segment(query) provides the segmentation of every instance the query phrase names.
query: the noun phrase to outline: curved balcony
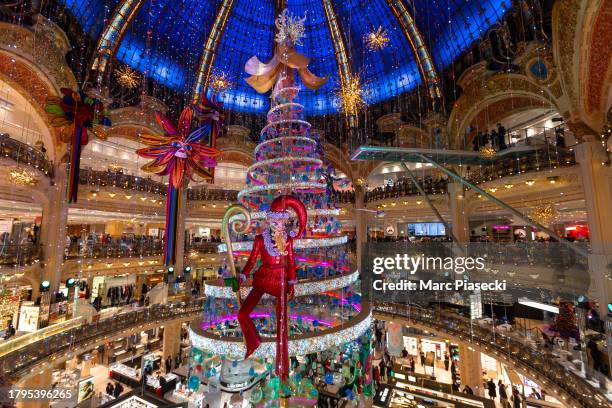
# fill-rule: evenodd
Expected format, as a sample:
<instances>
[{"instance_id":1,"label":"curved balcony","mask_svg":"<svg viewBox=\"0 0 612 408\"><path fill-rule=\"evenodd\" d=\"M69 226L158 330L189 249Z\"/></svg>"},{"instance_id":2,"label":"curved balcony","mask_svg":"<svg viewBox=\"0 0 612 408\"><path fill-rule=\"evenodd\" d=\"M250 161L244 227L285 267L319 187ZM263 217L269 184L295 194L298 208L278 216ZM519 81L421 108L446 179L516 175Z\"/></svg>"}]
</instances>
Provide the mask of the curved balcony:
<instances>
[{"instance_id":1,"label":"curved balcony","mask_svg":"<svg viewBox=\"0 0 612 408\"><path fill-rule=\"evenodd\" d=\"M551 382L553 386L547 385L547 389L551 390L556 398L564 402L568 399L574 403L568 406L576 405L589 408L609 406L607 399L601 390L593 386L583 378L562 366L561 359L555 358L552 354L534 348L516 338L472 324L469 319L454 315L449 311L444 311L422 308L404 304L390 303L379 303L373 307L374 316L382 319L396 321L404 319L406 324L424 327L441 335L450 337L460 341L470 343L498 359L513 365L519 370L535 380L544 384Z\"/></svg>"},{"instance_id":2,"label":"curved balcony","mask_svg":"<svg viewBox=\"0 0 612 408\"><path fill-rule=\"evenodd\" d=\"M81 168L79 175L79 183L82 185L88 185L95 188L117 188L125 190L161 195L166 195L167 186L160 182L153 180L150 177L144 178L126 174L120 171L114 171L110 170L104 171L99 171L87 168Z\"/></svg>"},{"instance_id":3,"label":"curved balcony","mask_svg":"<svg viewBox=\"0 0 612 408\"><path fill-rule=\"evenodd\" d=\"M163 241L159 239L152 239L149 237L142 237L131 239L114 239L110 242L73 242L66 248L65 257L67 259L85 258L92 259L119 258L139 258L157 256L161 256L163 252ZM185 243L185 251L208 254L217 252L218 243L204 241L202 242L195 242Z\"/></svg>"},{"instance_id":4,"label":"curved balcony","mask_svg":"<svg viewBox=\"0 0 612 408\"><path fill-rule=\"evenodd\" d=\"M494 164L472 168L468 167L465 178L476 185L515 175L576 165L574 153L565 150L553 151L549 149L548 151L537 150L515 155L502 160L497 160ZM415 196L420 194L416 186L407 178L402 178L395 183L393 187L378 187L365 193L365 202L410 196ZM447 190L448 179L442 178L435 179L428 175L420 182L421 186L428 195L439 194L445 194Z\"/></svg>"},{"instance_id":5,"label":"curved balcony","mask_svg":"<svg viewBox=\"0 0 612 408\"><path fill-rule=\"evenodd\" d=\"M0 366L4 375L12 381L17 381L22 377L30 373L41 364L57 362L67 359L75 352L83 352L91 349L115 335L124 335L131 331L140 330L147 326L153 326L158 327L170 321L177 320L187 321L197 316L203 311L203 300L196 299L187 303L183 302L165 305L161 306L157 305L117 315L111 318L73 328L63 332L41 339L36 339L32 342L25 345L20 342L12 349L8 346L2 346L11 350L0 358Z\"/></svg>"},{"instance_id":6,"label":"curved balcony","mask_svg":"<svg viewBox=\"0 0 612 408\"><path fill-rule=\"evenodd\" d=\"M17 164L28 166L38 170L45 175L52 177L53 175L53 166L46 153L34 147L15 139L11 138L9 134L0 134L0 155L13 161Z\"/></svg>"},{"instance_id":7,"label":"curved balcony","mask_svg":"<svg viewBox=\"0 0 612 408\"><path fill-rule=\"evenodd\" d=\"M102 171L95 170L88 168L82 168L80 172L79 182L83 185L87 185L96 189L105 188L117 188L136 192L147 193L165 196L167 191L167 185L161 182L153 180L150 176L145 178L127 174L125 174L121 171L114 171L110 170ZM188 188L188 200L199 201L236 201L238 192L234 190L216 189L202 187Z\"/></svg>"},{"instance_id":8,"label":"curved balcony","mask_svg":"<svg viewBox=\"0 0 612 408\"><path fill-rule=\"evenodd\" d=\"M20 244L0 243L0 266L6 266L17 267L28 266L39 260L41 255L41 248L39 244L29 242L24 244Z\"/></svg>"}]
</instances>

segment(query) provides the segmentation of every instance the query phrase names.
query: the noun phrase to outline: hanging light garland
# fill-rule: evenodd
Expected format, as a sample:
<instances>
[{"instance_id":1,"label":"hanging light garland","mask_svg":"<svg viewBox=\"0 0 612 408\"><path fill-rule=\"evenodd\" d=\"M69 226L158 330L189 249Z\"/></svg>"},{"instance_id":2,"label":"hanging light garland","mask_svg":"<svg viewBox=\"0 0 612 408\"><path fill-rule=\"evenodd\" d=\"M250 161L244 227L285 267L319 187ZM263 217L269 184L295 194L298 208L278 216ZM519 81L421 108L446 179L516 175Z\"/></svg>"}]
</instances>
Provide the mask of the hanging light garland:
<instances>
[{"instance_id":1,"label":"hanging light garland","mask_svg":"<svg viewBox=\"0 0 612 408\"><path fill-rule=\"evenodd\" d=\"M17 167L13 167L9 172L9 176L10 180L14 185L23 186L33 186L37 184L39 180L33 173L23 168Z\"/></svg>"},{"instance_id":2,"label":"hanging light garland","mask_svg":"<svg viewBox=\"0 0 612 408\"><path fill-rule=\"evenodd\" d=\"M390 41L386 30L383 30L382 26L379 26L377 30L366 34L364 37L364 41L367 49L370 51L378 51L384 49Z\"/></svg>"},{"instance_id":3,"label":"hanging light garland","mask_svg":"<svg viewBox=\"0 0 612 408\"><path fill-rule=\"evenodd\" d=\"M127 66L123 66L115 71L115 76L118 83L122 86L129 89L133 89L137 87L139 83L140 77L136 71Z\"/></svg>"},{"instance_id":4,"label":"hanging light garland","mask_svg":"<svg viewBox=\"0 0 612 408\"><path fill-rule=\"evenodd\" d=\"M540 204L531 211L530 216L533 220L547 227L551 222L555 220L557 216L557 212L553 205L547 204Z\"/></svg>"},{"instance_id":5,"label":"hanging light garland","mask_svg":"<svg viewBox=\"0 0 612 408\"><path fill-rule=\"evenodd\" d=\"M336 97L339 99L341 108L344 113L348 115L357 115L359 111L366 107L365 96L365 91L362 85L360 76L358 75L351 75L344 83L341 87L336 90Z\"/></svg>"}]
</instances>

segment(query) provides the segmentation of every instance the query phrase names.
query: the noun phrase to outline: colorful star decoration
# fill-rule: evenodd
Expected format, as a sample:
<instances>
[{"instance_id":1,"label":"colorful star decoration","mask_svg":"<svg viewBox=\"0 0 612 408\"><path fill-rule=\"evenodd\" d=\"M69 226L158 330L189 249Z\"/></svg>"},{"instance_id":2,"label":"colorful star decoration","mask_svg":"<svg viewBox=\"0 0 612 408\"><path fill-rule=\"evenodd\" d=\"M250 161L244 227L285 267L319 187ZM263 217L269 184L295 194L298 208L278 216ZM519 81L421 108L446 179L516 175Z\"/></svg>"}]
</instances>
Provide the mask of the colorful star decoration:
<instances>
[{"instance_id":1,"label":"colorful star decoration","mask_svg":"<svg viewBox=\"0 0 612 408\"><path fill-rule=\"evenodd\" d=\"M140 141L149 147L136 150L139 156L153 160L142 167L143 170L162 176L168 175L172 186L177 189L183 187L186 179L191 179L194 173L208 179L210 175L207 168L216 166L215 157L220 154L219 150L200 143L201 139L210 133L213 126L212 121L192 131L191 124L193 116L193 109L187 106L181 114L178 123L178 129L165 117L161 113L156 113L156 120L166 133L165 135L141 135Z\"/></svg>"}]
</instances>

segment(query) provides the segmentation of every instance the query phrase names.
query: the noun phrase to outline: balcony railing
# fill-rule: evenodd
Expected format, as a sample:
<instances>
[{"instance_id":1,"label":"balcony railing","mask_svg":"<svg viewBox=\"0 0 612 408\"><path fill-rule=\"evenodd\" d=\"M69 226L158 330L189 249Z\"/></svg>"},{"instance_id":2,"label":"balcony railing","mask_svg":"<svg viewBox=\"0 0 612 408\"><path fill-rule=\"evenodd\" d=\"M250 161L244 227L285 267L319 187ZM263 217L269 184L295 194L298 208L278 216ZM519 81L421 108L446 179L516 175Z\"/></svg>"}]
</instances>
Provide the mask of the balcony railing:
<instances>
[{"instance_id":1,"label":"balcony railing","mask_svg":"<svg viewBox=\"0 0 612 408\"><path fill-rule=\"evenodd\" d=\"M52 163L44 152L27 144L12 138L7 134L0 134L0 153L3 157L11 159L17 163L40 170L42 173L51 177L53 174L53 168Z\"/></svg>"},{"instance_id":2,"label":"balcony railing","mask_svg":"<svg viewBox=\"0 0 612 408\"><path fill-rule=\"evenodd\" d=\"M579 406L593 408L607 406L608 402L603 393L579 376L568 370L556 360L550 352L536 349L523 342L511 337L471 323L468 319L455 315L449 310L436 310L395 303L378 303L373 308L379 317L387 315L391 318L402 317L433 329L440 335L447 334L465 341L470 342L485 349L498 360L506 359L527 372L537 374L536 381L543 379L549 381L577 402ZM549 395L552 386L547 385Z\"/></svg>"},{"instance_id":3,"label":"balcony railing","mask_svg":"<svg viewBox=\"0 0 612 408\"><path fill-rule=\"evenodd\" d=\"M496 180L505 177L544 170L550 170L561 167L572 166L576 164L574 154L565 150L556 151L544 150L521 152L502 160L496 160L493 164L480 166L476 168L468 168L466 179L474 184L480 184ZM365 202L410 196L415 196L420 194L416 186L407 178L400 178L393 186L379 187L367 192L365 198ZM440 178L426 177L419 182L428 195L447 193L448 180Z\"/></svg>"},{"instance_id":4,"label":"balcony railing","mask_svg":"<svg viewBox=\"0 0 612 408\"><path fill-rule=\"evenodd\" d=\"M29 369L41 363L56 359L60 353L79 352L85 352L88 346L125 330L133 329L152 324L162 325L167 321L178 319L186 319L197 316L203 310L203 300L195 299L187 303L183 302L160 306L156 305L150 307L116 315L111 318L81 326L23 345L0 358L0 365L3 375L9 380L16 380L27 373Z\"/></svg>"},{"instance_id":5,"label":"balcony railing","mask_svg":"<svg viewBox=\"0 0 612 408\"><path fill-rule=\"evenodd\" d=\"M6 244L0 243L0 264L3 266L14 266L16 267L29 265L39 260L41 255L41 249L40 245L34 243L16 244Z\"/></svg>"},{"instance_id":6,"label":"balcony railing","mask_svg":"<svg viewBox=\"0 0 612 408\"><path fill-rule=\"evenodd\" d=\"M101 259L108 258L122 258L160 256L163 251L163 242L159 239L151 240L149 239L145 240L136 238L132 240L114 240L111 242L93 242L89 239L88 242L71 242L66 249L65 255L66 259L87 258ZM187 252L208 253L216 253L219 243L203 241L201 242L186 242L185 246L186 256Z\"/></svg>"}]
</instances>

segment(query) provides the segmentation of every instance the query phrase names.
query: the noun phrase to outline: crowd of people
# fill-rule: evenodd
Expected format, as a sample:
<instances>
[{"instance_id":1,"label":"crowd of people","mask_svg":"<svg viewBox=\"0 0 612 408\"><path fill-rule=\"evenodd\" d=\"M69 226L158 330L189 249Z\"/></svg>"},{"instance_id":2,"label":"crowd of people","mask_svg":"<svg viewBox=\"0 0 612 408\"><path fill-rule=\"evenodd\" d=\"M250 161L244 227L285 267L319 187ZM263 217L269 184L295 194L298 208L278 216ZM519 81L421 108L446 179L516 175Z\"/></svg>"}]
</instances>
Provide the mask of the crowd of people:
<instances>
[{"instance_id":1,"label":"crowd of people","mask_svg":"<svg viewBox=\"0 0 612 408\"><path fill-rule=\"evenodd\" d=\"M405 177L400 177L392 184L376 187L366 192L364 197L365 202L369 202L377 200L392 198L396 198L409 195L415 195L419 194L419 190L409 178ZM449 178L441 176L437 177L427 176L422 178L418 178L417 181L421 187L428 195L433 194L445 194Z\"/></svg>"},{"instance_id":2,"label":"crowd of people","mask_svg":"<svg viewBox=\"0 0 612 408\"><path fill-rule=\"evenodd\" d=\"M478 131L476 135L472 141L472 146L474 151L478 151L482 148L486 146L492 147L498 151L504 150L508 148L506 141L506 129L501 123L497 123L497 127L491 130L484 133L482 131Z\"/></svg>"}]
</instances>

